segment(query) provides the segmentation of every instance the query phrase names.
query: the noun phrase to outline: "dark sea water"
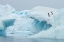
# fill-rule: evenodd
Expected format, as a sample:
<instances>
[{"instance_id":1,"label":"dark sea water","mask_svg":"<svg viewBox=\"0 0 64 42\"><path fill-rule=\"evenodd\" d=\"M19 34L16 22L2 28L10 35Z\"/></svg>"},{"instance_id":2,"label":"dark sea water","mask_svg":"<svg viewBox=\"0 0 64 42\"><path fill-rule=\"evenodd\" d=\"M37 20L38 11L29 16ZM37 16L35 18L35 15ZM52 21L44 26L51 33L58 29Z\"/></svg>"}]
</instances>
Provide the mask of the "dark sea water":
<instances>
[{"instance_id":1,"label":"dark sea water","mask_svg":"<svg viewBox=\"0 0 64 42\"><path fill-rule=\"evenodd\" d=\"M64 39L39 39L31 38L27 38L15 37L0 37L0 42L64 42Z\"/></svg>"}]
</instances>

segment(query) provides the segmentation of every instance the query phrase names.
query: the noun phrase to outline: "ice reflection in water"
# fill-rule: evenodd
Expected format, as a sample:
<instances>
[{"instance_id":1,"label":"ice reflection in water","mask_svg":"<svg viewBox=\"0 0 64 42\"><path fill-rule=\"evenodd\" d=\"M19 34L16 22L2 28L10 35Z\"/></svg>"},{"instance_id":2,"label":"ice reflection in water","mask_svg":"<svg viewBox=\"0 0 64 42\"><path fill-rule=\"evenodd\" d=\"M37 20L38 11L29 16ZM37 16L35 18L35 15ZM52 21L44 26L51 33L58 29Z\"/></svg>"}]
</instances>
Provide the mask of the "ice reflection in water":
<instances>
[{"instance_id":1,"label":"ice reflection in water","mask_svg":"<svg viewBox=\"0 0 64 42\"><path fill-rule=\"evenodd\" d=\"M57 40L59 39L38 39L30 38L26 38L14 37L0 37L0 42L64 42L64 40L62 39Z\"/></svg>"}]
</instances>

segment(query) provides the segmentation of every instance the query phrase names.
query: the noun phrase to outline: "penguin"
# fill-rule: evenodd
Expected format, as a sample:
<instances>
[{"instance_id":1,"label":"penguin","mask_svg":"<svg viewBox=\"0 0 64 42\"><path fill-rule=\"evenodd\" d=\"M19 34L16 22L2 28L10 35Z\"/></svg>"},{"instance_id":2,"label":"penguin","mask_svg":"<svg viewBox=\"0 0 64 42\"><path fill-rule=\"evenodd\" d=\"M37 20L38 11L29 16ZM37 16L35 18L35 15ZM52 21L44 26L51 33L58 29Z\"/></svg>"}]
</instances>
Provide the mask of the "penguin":
<instances>
[{"instance_id":1,"label":"penguin","mask_svg":"<svg viewBox=\"0 0 64 42\"><path fill-rule=\"evenodd\" d=\"M53 14L51 10L52 16Z\"/></svg>"},{"instance_id":2,"label":"penguin","mask_svg":"<svg viewBox=\"0 0 64 42\"><path fill-rule=\"evenodd\" d=\"M49 18L50 16L50 14L48 13Z\"/></svg>"}]
</instances>

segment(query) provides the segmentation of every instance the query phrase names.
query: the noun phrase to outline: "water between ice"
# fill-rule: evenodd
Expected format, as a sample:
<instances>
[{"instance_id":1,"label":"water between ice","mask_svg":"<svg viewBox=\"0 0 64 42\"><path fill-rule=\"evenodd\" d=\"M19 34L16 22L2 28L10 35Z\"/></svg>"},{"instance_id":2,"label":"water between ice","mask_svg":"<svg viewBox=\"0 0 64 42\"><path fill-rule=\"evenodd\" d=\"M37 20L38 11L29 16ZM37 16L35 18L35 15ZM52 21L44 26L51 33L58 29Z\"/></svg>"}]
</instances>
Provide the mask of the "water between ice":
<instances>
[{"instance_id":1,"label":"water between ice","mask_svg":"<svg viewBox=\"0 0 64 42\"><path fill-rule=\"evenodd\" d=\"M64 39L41 39L31 38L27 38L15 37L0 37L0 42L64 42Z\"/></svg>"}]
</instances>

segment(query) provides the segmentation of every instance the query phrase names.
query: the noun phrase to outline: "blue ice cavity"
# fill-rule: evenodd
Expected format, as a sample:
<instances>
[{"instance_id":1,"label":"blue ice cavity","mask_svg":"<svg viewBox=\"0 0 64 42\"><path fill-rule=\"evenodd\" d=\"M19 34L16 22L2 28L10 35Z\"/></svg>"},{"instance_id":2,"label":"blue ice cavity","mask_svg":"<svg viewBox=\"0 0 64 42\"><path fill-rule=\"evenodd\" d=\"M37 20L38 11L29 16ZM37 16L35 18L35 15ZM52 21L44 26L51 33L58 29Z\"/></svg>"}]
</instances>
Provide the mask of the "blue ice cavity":
<instances>
[{"instance_id":1,"label":"blue ice cavity","mask_svg":"<svg viewBox=\"0 0 64 42\"><path fill-rule=\"evenodd\" d=\"M6 36L6 31L7 27L14 25L14 23L15 19L7 19L9 20L4 20L2 21L3 27L5 29L1 29L0 32L0 36ZM0 28L2 28L1 26Z\"/></svg>"},{"instance_id":2,"label":"blue ice cavity","mask_svg":"<svg viewBox=\"0 0 64 42\"><path fill-rule=\"evenodd\" d=\"M0 36L6 36L6 30L4 29L2 30L0 30Z\"/></svg>"},{"instance_id":3,"label":"blue ice cavity","mask_svg":"<svg viewBox=\"0 0 64 42\"><path fill-rule=\"evenodd\" d=\"M47 23L47 21L40 21L36 19L33 18L33 17L29 17L35 20L34 21L33 24L35 25L33 25L35 30L32 32L36 33L40 32L40 31L49 29L52 25Z\"/></svg>"},{"instance_id":4,"label":"blue ice cavity","mask_svg":"<svg viewBox=\"0 0 64 42\"><path fill-rule=\"evenodd\" d=\"M17 19L7 19L9 20L5 20L4 19L3 24L6 28L10 26L14 25L14 21Z\"/></svg>"}]
</instances>

